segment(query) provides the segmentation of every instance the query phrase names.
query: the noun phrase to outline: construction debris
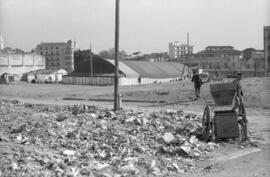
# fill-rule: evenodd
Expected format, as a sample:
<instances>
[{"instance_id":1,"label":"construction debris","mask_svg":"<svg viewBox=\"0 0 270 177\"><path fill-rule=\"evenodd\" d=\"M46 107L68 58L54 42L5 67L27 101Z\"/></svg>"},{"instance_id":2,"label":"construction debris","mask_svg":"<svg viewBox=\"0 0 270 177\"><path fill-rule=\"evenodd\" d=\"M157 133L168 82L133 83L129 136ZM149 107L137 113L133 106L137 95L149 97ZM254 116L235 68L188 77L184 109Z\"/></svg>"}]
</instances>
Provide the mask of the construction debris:
<instances>
[{"instance_id":1,"label":"construction debris","mask_svg":"<svg viewBox=\"0 0 270 177\"><path fill-rule=\"evenodd\" d=\"M140 112L132 110L124 110L116 113L96 106L67 106L47 105L27 104L16 101L0 100L0 175L5 176L109 176L171 176L191 170L195 160L202 158L204 155L218 147L218 144L201 142L196 137L201 133L201 117L195 114L185 113L181 111L170 110L148 113Z\"/></svg>"}]
</instances>

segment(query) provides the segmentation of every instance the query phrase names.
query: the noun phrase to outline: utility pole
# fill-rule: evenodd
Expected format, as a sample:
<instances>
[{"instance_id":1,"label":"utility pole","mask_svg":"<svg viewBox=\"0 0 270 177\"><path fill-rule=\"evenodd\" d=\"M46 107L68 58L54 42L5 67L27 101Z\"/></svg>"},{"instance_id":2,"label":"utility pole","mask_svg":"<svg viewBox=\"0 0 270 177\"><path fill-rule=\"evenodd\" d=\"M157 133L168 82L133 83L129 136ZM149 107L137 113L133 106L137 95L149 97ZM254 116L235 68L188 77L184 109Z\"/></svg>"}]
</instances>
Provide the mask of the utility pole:
<instances>
[{"instance_id":1,"label":"utility pole","mask_svg":"<svg viewBox=\"0 0 270 177\"><path fill-rule=\"evenodd\" d=\"M118 81L119 82L118 74L119 70L118 60L119 50L119 0L116 0L115 17L115 72L114 81L115 79L114 86L114 111L116 111L120 109L119 102L119 91L118 89L119 85Z\"/></svg>"},{"instance_id":2,"label":"utility pole","mask_svg":"<svg viewBox=\"0 0 270 177\"><path fill-rule=\"evenodd\" d=\"M93 77L93 64L92 57L92 53L91 42L90 45L90 72L91 70L90 76Z\"/></svg>"}]
</instances>

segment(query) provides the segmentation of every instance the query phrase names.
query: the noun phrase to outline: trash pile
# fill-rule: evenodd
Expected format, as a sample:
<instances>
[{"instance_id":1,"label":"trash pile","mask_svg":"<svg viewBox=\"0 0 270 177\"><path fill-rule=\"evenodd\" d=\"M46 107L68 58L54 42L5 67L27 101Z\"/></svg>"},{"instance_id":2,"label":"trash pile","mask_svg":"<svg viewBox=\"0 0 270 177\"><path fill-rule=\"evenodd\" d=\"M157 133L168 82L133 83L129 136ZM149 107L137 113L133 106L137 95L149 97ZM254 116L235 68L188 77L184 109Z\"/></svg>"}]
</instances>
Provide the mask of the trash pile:
<instances>
[{"instance_id":1,"label":"trash pile","mask_svg":"<svg viewBox=\"0 0 270 177\"><path fill-rule=\"evenodd\" d=\"M211 142L207 143L199 141L196 137L201 133L201 117L197 115L181 111L169 110L147 113L131 110L124 110L115 112L95 106L88 106L84 105L76 106L69 106L47 105L28 104L16 101L0 100L0 176L63 176L76 177L80 176L105 177L140 176L173 176L180 173L184 173L194 168L194 161L203 158L203 155L215 149L219 145Z\"/></svg>"}]
</instances>

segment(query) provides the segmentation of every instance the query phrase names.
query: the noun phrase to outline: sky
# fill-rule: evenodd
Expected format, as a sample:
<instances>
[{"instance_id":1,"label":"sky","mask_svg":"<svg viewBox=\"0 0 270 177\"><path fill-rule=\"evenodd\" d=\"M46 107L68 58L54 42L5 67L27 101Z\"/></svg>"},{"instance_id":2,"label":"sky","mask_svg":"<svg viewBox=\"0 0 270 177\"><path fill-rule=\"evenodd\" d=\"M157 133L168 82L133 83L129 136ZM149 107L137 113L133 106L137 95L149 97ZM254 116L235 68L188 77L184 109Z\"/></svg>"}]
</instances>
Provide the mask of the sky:
<instances>
[{"instance_id":1,"label":"sky","mask_svg":"<svg viewBox=\"0 0 270 177\"><path fill-rule=\"evenodd\" d=\"M120 50L125 50L128 54L138 51L145 53L160 52L168 52L168 43L174 41L187 42L187 33L189 33L190 44L194 46L194 52L203 50L206 46L217 45L230 45L235 47L235 49L242 50L249 48L263 49L263 26L270 26L270 0L120 0L120 35L119 44ZM115 21L115 0L0 0L0 34L3 38L5 47L19 48L28 51L34 48L41 42L64 42L76 39L81 49L88 49L91 43L92 49L94 53L114 47Z\"/></svg>"}]
</instances>

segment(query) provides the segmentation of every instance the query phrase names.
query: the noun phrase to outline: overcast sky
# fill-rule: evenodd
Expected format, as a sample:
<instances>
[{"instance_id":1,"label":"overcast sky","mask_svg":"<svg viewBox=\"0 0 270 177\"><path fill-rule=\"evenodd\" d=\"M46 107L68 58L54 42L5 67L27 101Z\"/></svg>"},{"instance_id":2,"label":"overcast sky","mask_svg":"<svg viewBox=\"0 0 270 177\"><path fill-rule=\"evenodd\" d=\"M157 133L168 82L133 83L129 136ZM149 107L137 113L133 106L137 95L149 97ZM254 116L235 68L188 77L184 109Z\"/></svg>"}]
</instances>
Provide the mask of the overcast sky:
<instances>
[{"instance_id":1,"label":"overcast sky","mask_svg":"<svg viewBox=\"0 0 270 177\"><path fill-rule=\"evenodd\" d=\"M263 49L263 26L270 25L270 0L120 0L120 49L131 53L136 51L140 51L144 53L159 52L168 52L168 42L176 40L186 42L186 35L188 31L190 35L190 44L194 45L194 50L197 51L203 50L207 45L231 45L240 50L251 47L258 49ZM5 46L9 46L13 48L20 48L26 51L29 51L42 41L45 42L65 42L70 39L74 40L75 35L81 49L88 49L91 41L93 50L96 53L109 48L114 47L115 11L115 0L0 0L0 33L3 37Z\"/></svg>"}]
</instances>

